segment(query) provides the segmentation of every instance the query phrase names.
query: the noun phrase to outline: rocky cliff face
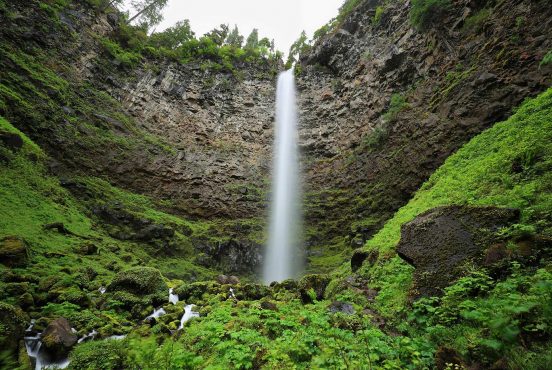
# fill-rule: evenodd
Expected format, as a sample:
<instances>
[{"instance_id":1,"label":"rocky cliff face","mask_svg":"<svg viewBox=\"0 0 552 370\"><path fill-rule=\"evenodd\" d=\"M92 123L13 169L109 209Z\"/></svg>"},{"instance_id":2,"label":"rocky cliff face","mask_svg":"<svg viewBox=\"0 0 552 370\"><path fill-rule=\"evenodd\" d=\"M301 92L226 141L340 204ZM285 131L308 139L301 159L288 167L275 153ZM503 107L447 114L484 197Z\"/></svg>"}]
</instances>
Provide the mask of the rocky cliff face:
<instances>
[{"instance_id":1,"label":"rocky cliff face","mask_svg":"<svg viewBox=\"0 0 552 370\"><path fill-rule=\"evenodd\" d=\"M302 60L303 72L298 81L301 116L300 132L305 171L307 235L312 261L319 270L328 262L317 263L312 257L351 253L348 248L361 246L451 153L473 136L508 116L515 105L551 85L550 67L539 67L539 62L552 45L552 9L532 1L457 1L425 31L417 31L409 21L410 3L366 0L332 33L320 40ZM200 61L185 64L146 58L131 69L111 57L102 44L102 38L118 32L118 15L96 14L84 5L52 15L28 4L12 4L2 31L2 78L18 90L2 94L7 103L0 112L45 148L55 160L51 170L62 177L86 172L105 177L115 185L155 197L171 212L200 219L263 219L267 196L274 114L275 77L266 66L243 65L237 74L217 72L202 68ZM32 58L56 72L51 81L34 81ZM16 94L27 98L37 109L28 111L16 98ZM44 30L43 24L55 24L56 30ZM23 54L14 53L23 44Z\"/></svg>"},{"instance_id":2,"label":"rocky cliff face","mask_svg":"<svg viewBox=\"0 0 552 370\"><path fill-rule=\"evenodd\" d=\"M551 68L538 65L552 45L552 9L534 1L454 1L452 7L441 15L427 31L417 31L409 20L410 2L388 2L368 0L362 3L334 33L323 38L302 61L305 72L298 83L301 94L301 134L306 161L309 192L308 222L317 225L313 245L326 243L337 235L347 236L342 241L354 247L360 246L387 218L410 198L413 193L444 160L470 138L508 116L523 99L541 92L552 83Z\"/></svg>"}]
</instances>

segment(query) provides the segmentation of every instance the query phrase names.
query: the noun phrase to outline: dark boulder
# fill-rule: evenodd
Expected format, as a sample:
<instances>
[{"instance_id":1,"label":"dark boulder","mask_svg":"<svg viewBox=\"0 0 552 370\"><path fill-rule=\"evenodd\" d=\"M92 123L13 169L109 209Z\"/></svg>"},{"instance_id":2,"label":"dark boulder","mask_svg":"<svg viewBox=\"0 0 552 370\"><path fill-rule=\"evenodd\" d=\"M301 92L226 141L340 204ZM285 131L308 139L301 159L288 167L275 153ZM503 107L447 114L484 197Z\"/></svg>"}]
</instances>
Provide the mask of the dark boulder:
<instances>
[{"instance_id":1,"label":"dark boulder","mask_svg":"<svg viewBox=\"0 0 552 370\"><path fill-rule=\"evenodd\" d=\"M240 282L239 278L235 276L219 275L217 278L217 282L222 285L236 285L240 284Z\"/></svg>"},{"instance_id":2,"label":"dark boulder","mask_svg":"<svg viewBox=\"0 0 552 370\"><path fill-rule=\"evenodd\" d=\"M354 272L358 271L362 266L366 260L372 265L378 258L379 254L377 250L370 251L356 250L351 258L351 270Z\"/></svg>"},{"instance_id":3,"label":"dark boulder","mask_svg":"<svg viewBox=\"0 0 552 370\"><path fill-rule=\"evenodd\" d=\"M175 234L174 230L166 226L158 224L151 224L136 232L134 239L142 241L152 241L156 239L168 239L172 238Z\"/></svg>"},{"instance_id":4,"label":"dark boulder","mask_svg":"<svg viewBox=\"0 0 552 370\"><path fill-rule=\"evenodd\" d=\"M265 310L278 311L279 311L278 307L277 306L274 302L270 301L262 301L261 304L261 309Z\"/></svg>"},{"instance_id":5,"label":"dark boulder","mask_svg":"<svg viewBox=\"0 0 552 370\"><path fill-rule=\"evenodd\" d=\"M226 241L213 243L213 242L196 239L194 242L195 247L198 252L202 253L204 257L197 261L207 267L215 267L219 270L223 271L228 274L232 274L243 275L255 273L258 269L262 262L261 249L261 245L251 241L230 239Z\"/></svg>"},{"instance_id":6,"label":"dark boulder","mask_svg":"<svg viewBox=\"0 0 552 370\"><path fill-rule=\"evenodd\" d=\"M325 293L326 288L330 281L330 279L328 276L319 274L313 274L311 275L307 275L300 279L298 283L299 294L301 299L304 304L313 303L313 299L320 300L324 299Z\"/></svg>"},{"instance_id":7,"label":"dark boulder","mask_svg":"<svg viewBox=\"0 0 552 370\"><path fill-rule=\"evenodd\" d=\"M77 343L78 337L73 331L67 319L63 318L58 318L50 323L41 336L43 347L46 350L48 354L55 358L62 358L67 355L73 346Z\"/></svg>"},{"instance_id":8,"label":"dark boulder","mask_svg":"<svg viewBox=\"0 0 552 370\"><path fill-rule=\"evenodd\" d=\"M497 231L502 228L511 225L519 220L519 210L491 207L446 206L430 210L419 215L412 221L403 225L401 231L401 239L397 247L397 253L404 260L415 267L413 296L425 296L442 294L442 290L462 274L462 267L469 261L483 263L485 258L484 253L489 246L500 241Z\"/></svg>"},{"instance_id":9,"label":"dark boulder","mask_svg":"<svg viewBox=\"0 0 552 370\"><path fill-rule=\"evenodd\" d=\"M125 271L119 272L107 288L108 291L125 291L133 294L140 295L154 294L155 293L168 291L168 287L158 269L147 267L136 267Z\"/></svg>"},{"instance_id":10,"label":"dark boulder","mask_svg":"<svg viewBox=\"0 0 552 370\"><path fill-rule=\"evenodd\" d=\"M21 149L23 146L24 142L20 135L16 133L11 132L3 131L0 130L0 144L1 144L5 147L13 151L17 151Z\"/></svg>"},{"instance_id":11,"label":"dark boulder","mask_svg":"<svg viewBox=\"0 0 552 370\"><path fill-rule=\"evenodd\" d=\"M330 304L328 308L331 313L342 313L351 315L355 313L355 311L353 305L349 303L337 301L335 301Z\"/></svg>"},{"instance_id":12,"label":"dark boulder","mask_svg":"<svg viewBox=\"0 0 552 370\"><path fill-rule=\"evenodd\" d=\"M28 262L29 258L29 251L27 243L21 238L16 236L8 236L0 239L0 263L1 263L9 267L21 267L25 266Z\"/></svg>"},{"instance_id":13,"label":"dark boulder","mask_svg":"<svg viewBox=\"0 0 552 370\"><path fill-rule=\"evenodd\" d=\"M259 300L263 298L271 295L271 291L267 286L259 284L246 284L242 286L235 289L234 294L238 300L243 300L250 301Z\"/></svg>"}]
</instances>

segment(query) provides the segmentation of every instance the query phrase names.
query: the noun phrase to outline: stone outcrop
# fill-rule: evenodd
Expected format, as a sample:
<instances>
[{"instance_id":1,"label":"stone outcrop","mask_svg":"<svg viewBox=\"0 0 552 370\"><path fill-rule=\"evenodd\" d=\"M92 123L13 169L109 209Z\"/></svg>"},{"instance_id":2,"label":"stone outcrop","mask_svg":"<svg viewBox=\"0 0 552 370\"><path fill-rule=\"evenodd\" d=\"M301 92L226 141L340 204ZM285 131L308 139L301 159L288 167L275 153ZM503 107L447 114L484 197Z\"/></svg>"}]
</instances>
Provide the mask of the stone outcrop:
<instances>
[{"instance_id":1,"label":"stone outcrop","mask_svg":"<svg viewBox=\"0 0 552 370\"><path fill-rule=\"evenodd\" d=\"M433 209L417 216L414 220L403 225L401 229L401 239L397 247L397 253L404 260L415 267L414 278L413 296L422 296L439 295L443 289L461 275L466 263L473 262L481 264L486 258L486 249L503 238L497 234L500 229L511 225L519 220L519 210L490 207L445 206Z\"/></svg>"},{"instance_id":2,"label":"stone outcrop","mask_svg":"<svg viewBox=\"0 0 552 370\"><path fill-rule=\"evenodd\" d=\"M115 277L108 287L107 286L108 291L123 291L138 295L144 295L168 291L168 287L165 282L159 270L148 267L137 267L118 273Z\"/></svg>"},{"instance_id":3,"label":"stone outcrop","mask_svg":"<svg viewBox=\"0 0 552 370\"><path fill-rule=\"evenodd\" d=\"M427 31L417 31L409 21L410 2L387 2L375 0L365 0L347 17L336 31L322 38L302 60L303 73L297 82L300 93L301 140L307 174L307 225L320 230L310 244L316 247L339 235L353 248L359 247L399 208L407 202L413 193L449 155L478 133L509 116L513 108L528 96L534 96L552 84L552 66L539 66L543 57L552 47L552 8L530 0L493 3L485 1L453 1L450 10L434 21ZM494 8L478 26L471 26L466 20L480 12L485 7ZM405 103L393 114L389 114L392 95L403 96ZM377 5L384 8L379 21L374 17Z\"/></svg>"},{"instance_id":4,"label":"stone outcrop","mask_svg":"<svg viewBox=\"0 0 552 370\"><path fill-rule=\"evenodd\" d=\"M21 267L26 265L29 259L29 249L27 244L22 238L15 236L8 236L0 239L0 263L5 265L9 267Z\"/></svg>"},{"instance_id":5,"label":"stone outcrop","mask_svg":"<svg viewBox=\"0 0 552 370\"><path fill-rule=\"evenodd\" d=\"M78 337L73 331L70 324L66 318L59 318L52 321L47 327L42 334L41 337L42 342L45 349L53 358L62 358L67 355L73 346L77 343Z\"/></svg>"}]
</instances>

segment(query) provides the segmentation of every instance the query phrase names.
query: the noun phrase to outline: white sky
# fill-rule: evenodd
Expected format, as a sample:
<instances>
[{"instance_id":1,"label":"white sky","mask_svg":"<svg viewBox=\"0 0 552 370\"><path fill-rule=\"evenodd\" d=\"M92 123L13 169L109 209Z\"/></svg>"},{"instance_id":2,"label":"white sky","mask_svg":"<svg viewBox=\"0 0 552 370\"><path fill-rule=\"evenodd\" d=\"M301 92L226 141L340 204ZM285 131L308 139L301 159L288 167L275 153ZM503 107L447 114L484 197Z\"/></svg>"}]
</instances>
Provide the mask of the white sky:
<instances>
[{"instance_id":1,"label":"white sky","mask_svg":"<svg viewBox=\"0 0 552 370\"><path fill-rule=\"evenodd\" d=\"M304 29L310 38L316 30L337 15L338 9L345 0L191 0L170 0L164 11L165 20L155 30L160 31L175 24L178 20L189 19L193 30L197 36L201 36L221 24L226 23L232 27L236 23L241 34L247 37L253 28L258 28L260 37L274 38L277 48L287 54L290 46L299 36Z\"/></svg>"}]
</instances>

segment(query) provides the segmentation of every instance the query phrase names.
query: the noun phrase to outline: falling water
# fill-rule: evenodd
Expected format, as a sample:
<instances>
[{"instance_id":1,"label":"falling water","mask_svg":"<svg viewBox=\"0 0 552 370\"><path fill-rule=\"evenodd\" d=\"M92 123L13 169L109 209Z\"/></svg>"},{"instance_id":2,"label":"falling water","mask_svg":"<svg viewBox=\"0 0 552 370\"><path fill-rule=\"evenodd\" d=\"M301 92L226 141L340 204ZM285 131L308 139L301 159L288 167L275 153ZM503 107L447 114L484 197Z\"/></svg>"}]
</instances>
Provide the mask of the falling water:
<instances>
[{"instance_id":1,"label":"falling water","mask_svg":"<svg viewBox=\"0 0 552 370\"><path fill-rule=\"evenodd\" d=\"M269 241L265 256L263 280L267 283L274 281L280 281L293 277L297 274L300 267L299 235L300 227L299 184L298 177L297 120L295 84L293 70L288 70L279 76L277 88L275 145L273 171L273 197L271 201L270 227Z\"/></svg>"}]
</instances>

